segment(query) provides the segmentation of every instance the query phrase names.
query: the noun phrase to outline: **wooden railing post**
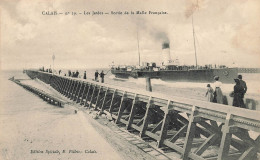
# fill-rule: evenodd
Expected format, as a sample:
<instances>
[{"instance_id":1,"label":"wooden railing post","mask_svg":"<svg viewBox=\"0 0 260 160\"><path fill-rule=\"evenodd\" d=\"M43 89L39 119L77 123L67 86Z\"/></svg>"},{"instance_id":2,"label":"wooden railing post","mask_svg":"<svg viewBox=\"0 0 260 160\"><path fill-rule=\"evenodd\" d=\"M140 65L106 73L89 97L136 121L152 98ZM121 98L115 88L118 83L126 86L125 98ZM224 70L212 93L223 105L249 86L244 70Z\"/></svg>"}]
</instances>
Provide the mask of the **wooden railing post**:
<instances>
[{"instance_id":1,"label":"wooden railing post","mask_svg":"<svg viewBox=\"0 0 260 160\"><path fill-rule=\"evenodd\" d=\"M150 122L150 109L152 105L151 103L152 99L152 98L150 95L148 102L146 106L146 112L144 116L143 123L141 127L141 130L139 135L141 138L144 137L145 133L145 130L146 132L148 125L149 120Z\"/></svg>"}]
</instances>

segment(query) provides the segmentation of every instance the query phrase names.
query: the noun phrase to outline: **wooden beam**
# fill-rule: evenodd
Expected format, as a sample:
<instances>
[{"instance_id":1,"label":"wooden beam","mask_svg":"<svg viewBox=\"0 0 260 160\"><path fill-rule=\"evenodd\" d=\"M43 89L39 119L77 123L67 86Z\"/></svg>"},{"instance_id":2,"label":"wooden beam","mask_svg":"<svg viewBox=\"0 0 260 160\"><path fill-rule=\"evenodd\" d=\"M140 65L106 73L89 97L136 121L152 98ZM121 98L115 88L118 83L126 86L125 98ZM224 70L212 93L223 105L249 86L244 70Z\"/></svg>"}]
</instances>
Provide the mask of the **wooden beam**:
<instances>
[{"instance_id":1,"label":"wooden beam","mask_svg":"<svg viewBox=\"0 0 260 160\"><path fill-rule=\"evenodd\" d=\"M231 141L232 135L233 134L229 133L230 120L231 120L232 116L231 114L227 114L225 124L222 129L222 134L223 132L221 142L218 155L218 160L224 160L228 158L228 155Z\"/></svg>"},{"instance_id":2,"label":"wooden beam","mask_svg":"<svg viewBox=\"0 0 260 160\"><path fill-rule=\"evenodd\" d=\"M119 123L123 112L125 109L124 98L125 100L125 93L124 93L121 98L121 100L118 113L117 118L115 122L117 125Z\"/></svg>"},{"instance_id":3,"label":"wooden beam","mask_svg":"<svg viewBox=\"0 0 260 160\"><path fill-rule=\"evenodd\" d=\"M161 148L163 143L167 136L167 132L169 123L170 122L170 118L168 110L169 106L171 102L169 99L168 102L166 106L167 110L165 111L163 120L162 121L161 132L159 136L159 138L157 142L157 147L160 148Z\"/></svg>"},{"instance_id":4,"label":"wooden beam","mask_svg":"<svg viewBox=\"0 0 260 160\"><path fill-rule=\"evenodd\" d=\"M181 159L186 160L190 159L188 157L190 151L191 151L193 139L195 134L196 125L196 121L193 120L195 120L196 112L196 108L194 105L192 108L192 112L189 119L189 123L188 126L185 140L183 150L184 148L184 152Z\"/></svg>"},{"instance_id":5,"label":"wooden beam","mask_svg":"<svg viewBox=\"0 0 260 160\"><path fill-rule=\"evenodd\" d=\"M137 110L136 103L137 99L137 95L136 93L132 102L132 105L129 119L128 120L128 124L126 125L126 129L129 130L130 129L133 122L133 120Z\"/></svg>"},{"instance_id":6,"label":"wooden beam","mask_svg":"<svg viewBox=\"0 0 260 160\"><path fill-rule=\"evenodd\" d=\"M105 93L101 106L101 113L104 111L105 107L104 103L105 105L105 101L107 96L108 90L108 86L105 92Z\"/></svg>"},{"instance_id":7,"label":"wooden beam","mask_svg":"<svg viewBox=\"0 0 260 160\"><path fill-rule=\"evenodd\" d=\"M86 96L85 100L86 98L84 105L84 107L86 107L89 94L90 94L90 88L94 85L90 84L89 83L88 91L86 95Z\"/></svg>"},{"instance_id":8,"label":"wooden beam","mask_svg":"<svg viewBox=\"0 0 260 160\"><path fill-rule=\"evenodd\" d=\"M98 102L101 92L101 87L103 86L100 86L96 100L95 106L95 110L97 110L98 106L97 107Z\"/></svg>"},{"instance_id":9,"label":"wooden beam","mask_svg":"<svg viewBox=\"0 0 260 160\"><path fill-rule=\"evenodd\" d=\"M116 92L116 88L113 93L110 105L109 109L109 113L112 113L113 109L113 103Z\"/></svg>"},{"instance_id":10,"label":"wooden beam","mask_svg":"<svg viewBox=\"0 0 260 160\"><path fill-rule=\"evenodd\" d=\"M145 130L146 132L148 125L149 120L150 122L150 109L152 104L151 103L152 96L151 98L150 96L147 104L146 107L146 112L144 116L143 123L141 127L141 130L139 136L142 138L144 136Z\"/></svg>"}]
</instances>

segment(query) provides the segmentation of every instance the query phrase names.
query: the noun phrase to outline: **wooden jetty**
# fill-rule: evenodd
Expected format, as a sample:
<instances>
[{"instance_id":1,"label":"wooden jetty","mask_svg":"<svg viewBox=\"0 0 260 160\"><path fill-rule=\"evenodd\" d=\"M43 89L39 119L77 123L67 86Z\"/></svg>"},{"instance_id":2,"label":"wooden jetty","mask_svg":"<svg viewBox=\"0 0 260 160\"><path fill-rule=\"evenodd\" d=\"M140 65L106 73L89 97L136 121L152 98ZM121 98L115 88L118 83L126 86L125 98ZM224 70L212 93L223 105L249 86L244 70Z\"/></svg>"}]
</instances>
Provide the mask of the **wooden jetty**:
<instances>
[{"instance_id":1,"label":"wooden jetty","mask_svg":"<svg viewBox=\"0 0 260 160\"><path fill-rule=\"evenodd\" d=\"M31 86L29 85L24 84L20 82L21 81L13 78L10 78L12 79L8 79L10 80L21 86L27 90L37 95L45 101L49 102L48 103L62 107L65 107L63 106L67 103L65 101L47 93L42 90L39 89Z\"/></svg>"},{"instance_id":2,"label":"wooden jetty","mask_svg":"<svg viewBox=\"0 0 260 160\"><path fill-rule=\"evenodd\" d=\"M44 82L51 85L55 89L62 94L87 108L91 108L109 113L117 124L124 127L130 132L138 132L140 137L144 139L148 138L157 143L157 147L163 150L171 149L173 151L179 153L180 157L185 160L190 159L199 160L203 160L207 159L212 160L216 159L221 160L225 159L228 160L234 159L245 160L255 159L260 150L260 116L260 112L236 107L190 99L170 96L144 91L139 91L92 81L50 74L45 72L27 70L26 72L30 78L38 78Z\"/></svg>"}]
</instances>

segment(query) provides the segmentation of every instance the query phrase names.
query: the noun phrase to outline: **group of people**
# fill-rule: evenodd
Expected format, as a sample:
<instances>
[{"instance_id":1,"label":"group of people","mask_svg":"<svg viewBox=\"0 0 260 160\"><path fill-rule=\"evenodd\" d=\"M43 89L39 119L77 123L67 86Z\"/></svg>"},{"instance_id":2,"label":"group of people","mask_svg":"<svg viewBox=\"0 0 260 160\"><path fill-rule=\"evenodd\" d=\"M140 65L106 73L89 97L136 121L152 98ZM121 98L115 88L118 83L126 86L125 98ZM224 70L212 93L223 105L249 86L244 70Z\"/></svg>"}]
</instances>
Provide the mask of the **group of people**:
<instances>
[{"instance_id":1,"label":"group of people","mask_svg":"<svg viewBox=\"0 0 260 160\"><path fill-rule=\"evenodd\" d=\"M71 70L68 70L68 76L71 77L79 78L79 73L77 69L76 72L71 72ZM66 76L66 75L65 74L65 76Z\"/></svg>"},{"instance_id":2,"label":"group of people","mask_svg":"<svg viewBox=\"0 0 260 160\"><path fill-rule=\"evenodd\" d=\"M102 69L101 73L98 72L98 70L96 70L95 75L95 81L100 81L98 79L98 75L100 75L101 81L101 83L104 83L104 76L106 75Z\"/></svg>"},{"instance_id":3,"label":"group of people","mask_svg":"<svg viewBox=\"0 0 260 160\"><path fill-rule=\"evenodd\" d=\"M98 82L99 81L98 77L100 74L101 81L101 83L104 83L104 79L106 74L105 74L103 70L102 69L101 73L99 73L97 69L94 75L95 77L95 79L94 80ZM68 76L71 77L81 78L79 76L79 72L78 71L74 72L71 72L69 69L68 74ZM84 72L83 77L83 79L87 79L87 75L85 70Z\"/></svg>"},{"instance_id":4,"label":"group of people","mask_svg":"<svg viewBox=\"0 0 260 160\"><path fill-rule=\"evenodd\" d=\"M234 79L235 83L234 89L230 94L231 97L233 97L233 101L232 105L236 107L245 108L246 108L245 104L244 103L244 99L243 101L244 96L247 91L247 87L246 82L242 80L242 75L238 75L238 77ZM211 84L207 84L207 93L206 91L207 100L210 102L223 104L223 98L224 100L223 94L221 88L222 83L219 81L219 77L217 76L214 77L215 81L214 85L215 89L214 89L209 85Z\"/></svg>"}]
</instances>

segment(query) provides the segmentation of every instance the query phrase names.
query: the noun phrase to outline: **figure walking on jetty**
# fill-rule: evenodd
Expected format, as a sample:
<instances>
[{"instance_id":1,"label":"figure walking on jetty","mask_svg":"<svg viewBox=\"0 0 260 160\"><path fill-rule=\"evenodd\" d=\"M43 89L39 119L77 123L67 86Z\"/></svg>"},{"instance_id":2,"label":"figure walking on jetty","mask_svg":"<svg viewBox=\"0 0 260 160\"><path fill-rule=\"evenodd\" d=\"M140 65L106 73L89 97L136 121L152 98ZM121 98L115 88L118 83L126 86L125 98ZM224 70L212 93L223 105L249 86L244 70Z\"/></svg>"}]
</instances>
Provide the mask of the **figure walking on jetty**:
<instances>
[{"instance_id":1,"label":"figure walking on jetty","mask_svg":"<svg viewBox=\"0 0 260 160\"><path fill-rule=\"evenodd\" d=\"M86 75L86 71L84 71L84 74L83 79L87 79Z\"/></svg>"},{"instance_id":2,"label":"figure walking on jetty","mask_svg":"<svg viewBox=\"0 0 260 160\"><path fill-rule=\"evenodd\" d=\"M241 87L242 85L243 90L242 99L243 99L245 94L247 91L247 86L245 81L243 80L242 79L242 75L238 75L238 77ZM244 107L243 105L243 108L246 108L245 104L243 103Z\"/></svg>"},{"instance_id":3,"label":"figure walking on jetty","mask_svg":"<svg viewBox=\"0 0 260 160\"><path fill-rule=\"evenodd\" d=\"M101 73L100 72L101 83L104 83L104 76L107 74L104 74L103 69Z\"/></svg>"},{"instance_id":4,"label":"figure walking on jetty","mask_svg":"<svg viewBox=\"0 0 260 160\"><path fill-rule=\"evenodd\" d=\"M245 108L246 108L243 100L244 93L244 89L242 85L240 80L238 79L234 79L235 83L236 83L234 87L234 92L233 90L232 94L234 98L233 99L233 103L232 105L236 107Z\"/></svg>"},{"instance_id":5,"label":"figure walking on jetty","mask_svg":"<svg viewBox=\"0 0 260 160\"><path fill-rule=\"evenodd\" d=\"M214 103L218 103L223 104L223 96L221 88L220 88L222 84L219 80L219 76L215 76L214 78L215 80L214 87L215 85L215 90L213 95L214 95L213 101Z\"/></svg>"},{"instance_id":6,"label":"figure walking on jetty","mask_svg":"<svg viewBox=\"0 0 260 160\"><path fill-rule=\"evenodd\" d=\"M95 75L95 81L98 81L98 74L99 76L98 70L96 70Z\"/></svg>"},{"instance_id":7,"label":"figure walking on jetty","mask_svg":"<svg viewBox=\"0 0 260 160\"><path fill-rule=\"evenodd\" d=\"M211 88L210 84L207 84L207 91L205 96L207 96L207 100L210 102L212 102L214 97L213 95L214 91L212 87Z\"/></svg>"}]
</instances>

